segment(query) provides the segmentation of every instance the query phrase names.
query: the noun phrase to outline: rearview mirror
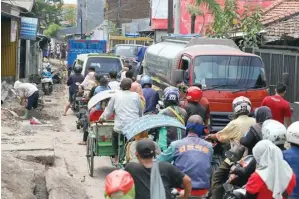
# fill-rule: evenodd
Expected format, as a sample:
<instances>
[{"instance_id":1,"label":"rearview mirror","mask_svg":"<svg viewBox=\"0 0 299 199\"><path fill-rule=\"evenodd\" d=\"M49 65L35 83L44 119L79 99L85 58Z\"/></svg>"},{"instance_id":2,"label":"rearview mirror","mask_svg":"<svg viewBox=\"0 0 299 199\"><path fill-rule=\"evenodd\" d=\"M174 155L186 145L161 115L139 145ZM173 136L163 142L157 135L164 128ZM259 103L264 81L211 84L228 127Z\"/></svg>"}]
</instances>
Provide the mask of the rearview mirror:
<instances>
[{"instance_id":1,"label":"rearview mirror","mask_svg":"<svg viewBox=\"0 0 299 199\"><path fill-rule=\"evenodd\" d=\"M282 76L282 81L285 85L289 85L289 73L283 73Z\"/></svg>"},{"instance_id":2,"label":"rearview mirror","mask_svg":"<svg viewBox=\"0 0 299 199\"><path fill-rule=\"evenodd\" d=\"M179 83L183 82L184 78L184 71L182 70L174 70L172 73L171 80L171 84L173 85L177 85Z\"/></svg>"}]
</instances>

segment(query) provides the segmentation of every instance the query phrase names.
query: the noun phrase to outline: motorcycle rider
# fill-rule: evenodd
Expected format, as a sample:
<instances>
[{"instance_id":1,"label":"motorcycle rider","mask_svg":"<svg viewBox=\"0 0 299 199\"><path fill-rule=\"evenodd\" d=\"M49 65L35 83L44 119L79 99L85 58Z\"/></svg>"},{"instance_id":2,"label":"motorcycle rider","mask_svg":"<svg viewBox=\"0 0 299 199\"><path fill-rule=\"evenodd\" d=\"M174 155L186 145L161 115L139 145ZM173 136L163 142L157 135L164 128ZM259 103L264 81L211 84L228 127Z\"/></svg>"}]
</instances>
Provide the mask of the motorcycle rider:
<instances>
[{"instance_id":1,"label":"motorcycle rider","mask_svg":"<svg viewBox=\"0 0 299 199\"><path fill-rule=\"evenodd\" d=\"M253 149L253 155L256 160L258 165L254 173L250 177L246 185L246 194L245 199L286 199L292 192L296 184L296 178L294 173L292 169L289 165L283 158L282 151L269 140L263 140L258 142Z\"/></svg>"},{"instance_id":2,"label":"motorcycle rider","mask_svg":"<svg viewBox=\"0 0 299 199\"><path fill-rule=\"evenodd\" d=\"M286 136L287 142L291 144L291 148L287 150L283 151L283 156L285 160L286 160L293 170L296 175L296 186L292 193L290 195L288 199L295 199L299 198L299 121L293 123L288 127Z\"/></svg>"},{"instance_id":3,"label":"motorcycle rider","mask_svg":"<svg viewBox=\"0 0 299 199\"><path fill-rule=\"evenodd\" d=\"M69 86L69 99L68 103L65 108L64 114L62 115L66 116L67 112L70 107L71 103L73 103L74 99L73 97L75 93L78 89L77 83L81 84L84 80L84 76L81 74L82 70L82 66L80 65L75 65L73 71L74 69L74 74L73 74L69 77L67 82L67 86Z\"/></svg>"},{"instance_id":4,"label":"motorcycle rider","mask_svg":"<svg viewBox=\"0 0 299 199\"><path fill-rule=\"evenodd\" d=\"M166 108L161 110L159 113L160 114L166 115L175 118L179 121L184 125L185 125L187 119L187 115L186 111L182 108L178 106L179 102L179 92L178 88L174 87L167 87L164 91L164 103ZM172 127L163 127L159 129L158 141L158 145L159 145L162 151L166 150L169 146L172 141L175 141L184 137L185 137L186 133L185 131L178 128Z\"/></svg>"},{"instance_id":5,"label":"motorcycle rider","mask_svg":"<svg viewBox=\"0 0 299 199\"><path fill-rule=\"evenodd\" d=\"M108 80L108 79L104 77L103 76L100 80L99 84L95 90L94 95L95 95L103 91L107 90L111 90L108 86L109 81Z\"/></svg>"},{"instance_id":6,"label":"motorcycle rider","mask_svg":"<svg viewBox=\"0 0 299 199\"><path fill-rule=\"evenodd\" d=\"M234 145L239 144L239 141L241 137L243 137L246 132L248 132L249 128L256 123L255 119L248 116L251 110L251 103L249 99L245 97L241 96L234 99L232 104L233 108L233 112L235 119L228 123L226 127L222 130L215 134L211 134L207 136L207 139L217 139L219 142L224 143L229 141L232 149Z\"/></svg>"},{"instance_id":7,"label":"motorcycle rider","mask_svg":"<svg viewBox=\"0 0 299 199\"><path fill-rule=\"evenodd\" d=\"M117 78L117 72L115 71L111 71L109 72L110 82L108 83L108 87L109 86L111 90L120 90L120 82L116 80Z\"/></svg>"},{"instance_id":8,"label":"motorcycle rider","mask_svg":"<svg viewBox=\"0 0 299 199\"><path fill-rule=\"evenodd\" d=\"M21 119L28 119L29 115L29 111L31 111L33 107L35 110L38 106L39 93L38 89L34 84L28 83L23 83L19 81L16 81L14 84L14 89L16 90L17 94L21 99L20 105L21 104L22 104L24 99L27 99L27 102L25 111L24 116L21 117Z\"/></svg>"},{"instance_id":9,"label":"motorcycle rider","mask_svg":"<svg viewBox=\"0 0 299 199\"><path fill-rule=\"evenodd\" d=\"M166 150L158 157L158 161L166 161L173 164L181 171L190 177L192 181L192 192L194 195L198 195L202 196L206 194L210 186L210 178L211 162L213 153L213 149L212 144L208 142L201 138L204 134L204 126L203 119L198 115L192 115L188 120L186 125L187 137L183 138L182 140L178 140L171 143L167 150Z\"/></svg>"},{"instance_id":10,"label":"motorcycle rider","mask_svg":"<svg viewBox=\"0 0 299 199\"><path fill-rule=\"evenodd\" d=\"M96 82L96 85L91 89L89 94L88 99L91 99L95 94L95 90L99 85L100 87L100 80L105 76L97 74L96 74L95 78Z\"/></svg>"},{"instance_id":11,"label":"motorcycle rider","mask_svg":"<svg viewBox=\"0 0 299 199\"><path fill-rule=\"evenodd\" d=\"M256 138L257 142L254 140L246 146L249 150L247 151L252 151L252 149L260 140L265 139L269 140L274 144L278 146L282 145L286 140L286 128L280 123L274 120L265 118L269 118L269 114L268 110L261 107L257 111L257 121L260 122L264 119L262 119L262 115L265 120L261 125L261 129L257 133ZM221 189L223 183L227 181L230 170L233 163L239 160L231 161L230 157L224 160L217 170L214 174L212 181L213 190L212 191L213 199L217 199L219 195L223 195L223 189ZM238 178L230 182L232 184L236 186L241 187L247 182L249 178L256 168L256 161L255 159L248 164L245 168L237 167L232 170L232 174L237 174ZM246 134L245 138L241 138L240 143L242 139L246 139L247 135ZM243 151L239 158L240 159L243 155ZM252 127L249 129L252 130Z\"/></svg>"},{"instance_id":12,"label":"motorcycle rider","mask_svg":"<svg viewBox=\"0 0 299 199\"><path fill-rule=\"evenodd\" d=\"M158 92L153 89L152 86L152 79L150 76L146 75L141 78L141 82L140 82L142 87L144 96L146 103L145 113L155 112L156 110L156 105L157 105L159 100L159 96Z\"/></svg>"},{"instance_id":13,"label":"motorcycle rider","mask_svg":"<svg viewBox=\"0 0 299 199\"><path fill-rule=\"evenodd\" d=\"M199 87L192 86L187 89L187 92L186 97L187 103L185 107L185 109L187 113L187 118L188 118L193 115L200 115L203 120L207 126L206 119L206 109L201 105L199 103L201 99L203 94L201 89L197 88Z\"/></svg>"}]
</instances>

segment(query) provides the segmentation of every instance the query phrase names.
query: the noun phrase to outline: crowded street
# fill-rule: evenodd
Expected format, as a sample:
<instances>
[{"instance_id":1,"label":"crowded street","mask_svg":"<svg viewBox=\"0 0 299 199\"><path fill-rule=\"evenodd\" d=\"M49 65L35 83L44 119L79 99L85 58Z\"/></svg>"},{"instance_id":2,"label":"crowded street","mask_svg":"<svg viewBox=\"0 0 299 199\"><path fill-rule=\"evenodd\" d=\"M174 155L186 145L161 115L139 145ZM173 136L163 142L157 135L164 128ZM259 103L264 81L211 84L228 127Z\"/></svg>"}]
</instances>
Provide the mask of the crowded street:
<instances>
[{"instance_id":1,"label":"crowded street","mask_svg":"<svg viewBox=\"0 0 299 199\"><path fill-rule=\"evenodd\" d=\"M299 199L299 0L251 1L231 0L9 0L1 0L1 198L6 199Z\"/></svg>"}]
</instances>

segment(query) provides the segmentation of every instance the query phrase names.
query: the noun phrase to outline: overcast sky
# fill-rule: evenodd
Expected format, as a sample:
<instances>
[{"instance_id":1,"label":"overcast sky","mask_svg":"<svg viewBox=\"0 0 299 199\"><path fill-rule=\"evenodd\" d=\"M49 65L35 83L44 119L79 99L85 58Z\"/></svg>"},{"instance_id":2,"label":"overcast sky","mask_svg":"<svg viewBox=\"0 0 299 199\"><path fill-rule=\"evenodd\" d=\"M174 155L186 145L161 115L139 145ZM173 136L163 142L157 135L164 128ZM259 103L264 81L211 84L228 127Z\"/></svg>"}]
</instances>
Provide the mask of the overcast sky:
<instances>
[{"instance_id":1,"label":"overcast sky","mask_svg":"<svg viewBox=\"0 0 299 199\"><path fill-rule=\"evenodd\" d=\"M64 0L64 3L67 4L76 4L77 2L77 0Z\"/></svg>"}]
</instances>

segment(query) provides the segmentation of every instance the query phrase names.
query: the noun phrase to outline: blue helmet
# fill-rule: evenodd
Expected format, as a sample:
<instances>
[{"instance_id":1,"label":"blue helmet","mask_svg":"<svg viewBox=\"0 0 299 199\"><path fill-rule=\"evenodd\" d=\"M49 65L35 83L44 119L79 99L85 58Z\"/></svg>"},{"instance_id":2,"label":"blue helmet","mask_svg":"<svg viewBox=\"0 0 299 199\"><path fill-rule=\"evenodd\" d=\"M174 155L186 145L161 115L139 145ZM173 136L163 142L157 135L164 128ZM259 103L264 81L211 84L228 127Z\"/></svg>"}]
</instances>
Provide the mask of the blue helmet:
<instances>
[{"instance_id":1,"label":"blue helmet","mask_svg":"<svg viewBox=\"0 0 299 199\"><path fill-rule=\"evenodd\" d=\"M150 76L146 75L142 77L140 82L142 87L143 89L145 85L148 85L152 86L152 78Z\"/></svg>"},{"instance_id":2,"label":"blue helmet","mask_svg":"<svg viewBox=\"0 0 299 199\"><path fill-rule=\"evenodd\" d=\"M179 100L179 89L175 87L167 87L164 91L164 99L167 103L167 101L171 101L178 102Z\"/></svg>"}]
</instances>

